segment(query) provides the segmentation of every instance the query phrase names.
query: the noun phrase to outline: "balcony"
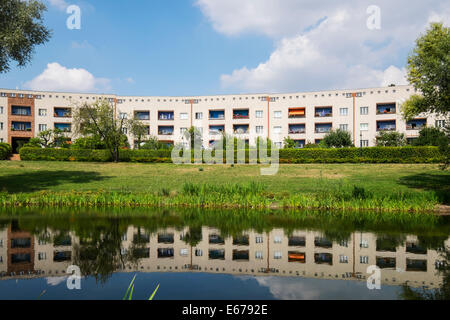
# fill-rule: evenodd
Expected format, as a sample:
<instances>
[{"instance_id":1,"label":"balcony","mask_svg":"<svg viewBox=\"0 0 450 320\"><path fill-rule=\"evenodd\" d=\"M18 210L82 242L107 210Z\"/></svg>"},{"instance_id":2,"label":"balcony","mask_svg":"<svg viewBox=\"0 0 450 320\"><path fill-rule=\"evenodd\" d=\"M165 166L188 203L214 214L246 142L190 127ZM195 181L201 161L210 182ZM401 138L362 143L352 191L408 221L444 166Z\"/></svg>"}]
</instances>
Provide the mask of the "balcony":
<instances>
[{"instance_id":1,"label":"balcony","mask_svg":"<svg viewBox=\"0 0 450 320\"><path fill-rule=\"evenodd\" d=\"M209 259L212 260L225 260L225 250L221 249L217 250L213 249L210 249L209 252Z\"/></svg>"},{"instance_id":2,"label":"balcony","mask_svg":"<svg viewBox=\"0 0 450 320\"><path fill-rule=\"evenodd\" d=\"M420 254L424 255L427 254L427 248L423 247L422 247L416 243L412 242L407 242L406 245L406 252L409 253L416 254Z\"/></svg>"},{"instance_id":3,"label":"balcony","mask_svg":"<svg viewBox=\"0 0 450 320\"><path fill-rule=\"evenodd\" d=\"M376 257L376 265L381 269L395 269L396 267L396 258L388 257Z\"/></svg>"},{"instance_id":4,"label":"balcony","mask_svg":"<svg viewBox=\"0 0 450 320\"><path fill-rule=\"evenodd\" d=\"M306 244L306 238L304 237L299 237L293 236L289 238L288 242L288 246L297 246L304 247Z\"/></svg>"},{"instance_id":5,"label":"balcony","mask_svg":"<svg viewBox=\"0 0 450 320\"><path fill-rule=\"evenodd\" d=\"M333 255L328 253L318 253L314 255L314 259L316 264L324 264L333 265Z\"/></svg>"},{"instance_id":6,"label":"balcony","mask_svg":"<svg viewBox=\"0 0 450 320\"><path fill-rule=\"evenodd\" d=\"M377 104L377 115L388 114L395 114L396 112L396 104L394 103L389 103L385 104Z\"/></svg>"},{"instance_id":7,"label":"balcony","mask_svg":"<svg viewBox=\"0 0 450 320\"><path fill-rule=\"evenodd\" d=\"M420 260L410 259L406 259L406 270L407 272L411 271L422 272L426 272L427 270L427 260Z\"/></svg>"},{"instance_id":8,"label":"balcony","mask_svg":"<svg viewBox=\"0 0 450 320\"><path fill-rule=\"evenodd\" d=\"M30 132L32 131L31 125L31 122L12 122L11 132L12 131Z\"/></svg>"},{"instance_id":9,"label":"balcony","mask_svg":"<svg viewBox=\"0 0 450 320\"><path fill-rule=\"evenodd\" d=\"M139 120L144 121L150 120L150 112L148 111L136 111L134 114L134 116L135 120Z\"/></svg>"},{"instance_id":10,"label":"balcony","mask_svg":"<svg viewBox=\"0 0 450 320\"><path fill-rule=\"evenodd\" d=\"M31 238L17 238L11 240L11 247L12 249L19 248L30 248L31 246Z\"/></svg>"},{"instance_id":11,"label":"balcony","mask_svg":"<svg viewBox=\"0 0 450 320\"><path fill-rule=\"evenodd\" d=\"M72 257L72 252L70 251L62 251L64 252L55 251L54 254L53 261L56 262L60 262L71 261Z\"/></svg>"},{"instance_id":12,"label":"balcony","mask_svg":"<svg viewBox=\"0 0 450 320\"><path fill-rule=\"evenodd\" d=\"M427 126L427 120L425 119L416 119L407 122L406 127L407 130L421 130Z\"/></svg>"},{"instance_id":13,"label":"balcony","mask_svg":"<svg viewBox=\"0 0 450 320\"><path fill-rule=\"evenodd\" d=\"M306 144L306 140L293 140L296 145L295 149L296 148L301 149L305 147Z\"/></svg>"},{"instance_id":14,"label":"balcony","mask_svg":"<svg viewBox=\"0 0 450 320\"><path fill-rule=\"evenodd\" d=\"M163 121L173 121L174 119L174 112L172 111L162 111L158 112L158 120Z\"/></svg>"},{"instance_id":15,"label":"balcony","mask_svg":"<svg viewBox=\"0 0 450 320\"><path fill-rule=\"evenodd\" d=\"M210 126L209 129L209 134L212 135L218 135L222 134L225 130L225 126L223 125L218 125L214 126Z\"/></svg>"},{"instance_id":16,"label":"balcony","mask_svg":"<svg viewBox=\"0 0 450 320\"><path fill-rule=\"evenodd\" d=\"M242 246L248 246L249 244L249 237L247 236L242 236L240 237L234 237L233 240L233 245Z\"/></svg>"},{"instance_id":17,"label":"balcony","mask_svg":"<svg viewBox=\"0 0 450 320\"><path fill-rule=\"evenodd\" d=\"M377 121L377 131L396 131L396 121L394 120L390 120L392 121Z\"/></svg>"},{"instance_id":18,"label":"balcony","mask_svg":"<svg viewBox=\"0 0 450 320\"><path fill-rule=\"evenodd\" d=\"M293 251L289 251L288 254L288 262L306 263L306 254L302 252Z\"/></svg>"},{"instance_id":19,"label":"balcony","mask_svg":"<svg viewBox=\"0 0 450 320\"><path fill-rule=\"evenodd\" d=\"M174 234L158 234L158 243L169 244L173 244L174 242Z\"/></svg>"},{"instance_id":20,"label":"balcony","mask_svg":"<svg viewBox=\"0 0 450 320\"><path fill-rule=\"evenodd\" d=\"M316 237L314 243L315 247L324 248L328 248L326 249L332 248L333 244L332 242L325 238Z\"/></svg>"},{"instance_id":21,"label":"balcony","mask_svg":"<svg viewBox=\"0 0 450 320\"><path fill-rule=\"evenodd\" d=\"M249 261L249 250L233 250L233 258L232 256L233 261Z\"/></svg>"},{"instance_id":22,"label":"balcony","mask_svg":"<svg viewBox=\"0 0 450 320\"><path fill-rule=\"evenodd\" d=\"M327 133L331 132L332 128L332 124L330 123L326 123L322 124L315 124L315 133Z\"/></svg>"},{"instance_id":23,"label":"balcony","mask_svg":"<svg viewBox=\"0 0 450 320\"><path fill-rule=\"evenodd\" d=\"M69 123L55 123L54 127L56 128L54 129L58 129L64 132L69 133L72 131L71 128L71 124Z\"/></svg>"},{"instance_id":24,"label":"balcony","mask_svg":"<svg viewBox=\"0 0 450 320\"><path fill-rule=\"evenodd\" d=\"M237 110L233 110L233 119L249 119L249 109L235 109Z\"/></svg>"},{"instance_id":25,"label":"balcony","mask_svg":"<svg viewBox=\"0 0 450 320\"><path fill-rule=\"evenodd\" d=\"M150 257L150 249L148 248L134 248L132 251L132 256L137 259L145 259Z\"/></svg>"},{"instance_id":26,"label":"balcony","mask_svg":"<svg viewBox=\"0 0 450 320\"><path fill-rule=\"evenodd\" d=\"M53 242L54 246L71 246L72 244L71 238L70 235L59 235L55 237Z\"/></svg>"},{"instance_id":27,"label":"balcony","mask_svg":"<svg viewBox=\"0 0 450 320\"><path fill-rule=\"evenodd\" d=\"M225 244L225 240L221 237L219 235L213 234L209 236L209 244L218 244L222 245Z\"/></svg>"},{"instance_id":28,"label":"balcony","mask_svg":"<svg viewBox=\"0 0 450 320\"><path fill-rule=\"evenodd\" d=\"M174 127L172 126L159 126L158 129L158 135L162 135L169 136L173 135L174 131Z\"/></svg>"},{"instance_id":29,"label":"balcony","mask_svg":"<svg viewBox=\"0 0 450 320\"><path fill-rule=\"evenodd\" d=\"M305 118L306 116L306 108L290 108L289 111L288 117L291 118Z\"/></svg>"},{"instance_id":30,"label":"balcony","mask_svg":"<svg viewBox=\"0 0 450 320\"><path fill-rule=\"evenodd\" d=\"M31 116L31 107L16 106L12 106L11 113L11 115L16 116Z\"/></svg>"},{"instance_id":31,"label":"balcony","mask_svg":"<svg viewBox=\"0 0 450 320\"><path fill-rule=\"evenodd\" d=\"M249 125L234 125L233 128L234 133L237 134L245 134L249 133Z\"/></svg>"},{"instance_id":32,"label":"balcony","mask_svg":"<svg viewBox=\"0 0 450 320\"><path fill-rule=\"evenodd\" d=\"M225 111L223 110L210 110L209 113L209 119L212 120L224 120L225 118Z\"/></svg>"},{"instance_id":33,"label":"balcony","mask_svg":"<svg viewBox=\"0 0 450 320\"><path fill-rule=\"evenodd\" d=\"M28 253L18 253L16 254L11 254L11 263L14 264L31 263L31 255Z\"/></svg>"},{"instance_id":34,"label":"balcony","mask_svg":"<svg viewBox=\"0 0 450 320\"><path fill-rule=\"evenodd\" d=\"M70 118L72 117L72 113L70 108L54 108L54 117L57 118Z\"/></svg>"},{"instance_id":35,"label":"balcony","mask_svg":"<svg viewBox=\"0 0 450 320\"><path fill-rule=\"evenodd\" d=\"M315 110L315 117L331 117L333 116L332 107L316 107Z\"/></svg>"},{"instance_id":36,"label":"balcony","mask_svg":"<svg viewBox=\"0 0 450 320\"><path fill-rule=\"evenodd\" d=\"M133 235L133 244L139 245L142 244L146 244L150 242L150 236L147 234L137 233Z\"/></svg>"},{"instance_id":37,"label":"balcony","mask_svg":"<svg viewBox=\"0 0 450 320\"><path fill-rule=\"evenodd\" d=\"M157 257L160 258L173 258L174 256L174 249L172 248L158 248L157 251Z\"/></svg>"},{"instance_id":38,"label":"balcony","mask_svg":"<svg viewBox=\"0 0 450 320\"><path fill-rule=\"evenodd\" d=\"M289 134L305 134L306 132L306 128L305 124L290 124L289 127Z\"/></svg>"}]
</instances>

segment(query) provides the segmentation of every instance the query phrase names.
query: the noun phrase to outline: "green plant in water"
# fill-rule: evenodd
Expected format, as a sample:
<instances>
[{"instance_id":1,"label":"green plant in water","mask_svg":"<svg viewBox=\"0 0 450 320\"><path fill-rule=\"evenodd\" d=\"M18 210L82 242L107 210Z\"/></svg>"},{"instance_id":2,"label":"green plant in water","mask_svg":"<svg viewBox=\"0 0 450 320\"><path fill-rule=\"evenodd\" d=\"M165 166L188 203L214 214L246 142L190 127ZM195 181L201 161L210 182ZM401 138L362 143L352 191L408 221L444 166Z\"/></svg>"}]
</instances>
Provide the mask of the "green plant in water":
<instances>
[{"instance_id":1,"label":"green plant in water","mask_svg":"<svg viewBox=\"0 0 450 320\"><path fill-rule=\"evenodd\" d=\"M122 300L132 300L132 296L134 291L134 282L136 278L137 274L136 276L135 274L131 282L130 283L128 288ZM160 286L160 284L158 284L156 288L148 300L150 301L153 300L153 299L157 292Z\"/></svg>"}]
</instances>

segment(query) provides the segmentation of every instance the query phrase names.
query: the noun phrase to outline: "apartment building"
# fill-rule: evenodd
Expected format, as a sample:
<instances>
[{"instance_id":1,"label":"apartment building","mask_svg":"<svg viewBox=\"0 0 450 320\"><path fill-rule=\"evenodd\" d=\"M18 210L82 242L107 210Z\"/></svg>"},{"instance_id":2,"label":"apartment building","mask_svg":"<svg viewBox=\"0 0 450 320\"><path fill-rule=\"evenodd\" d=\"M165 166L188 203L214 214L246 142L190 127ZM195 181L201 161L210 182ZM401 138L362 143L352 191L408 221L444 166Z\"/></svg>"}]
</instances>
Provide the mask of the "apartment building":
<instances>
[{"instance_id":1,"label":"apartment building","mask_svg":"<svg viewBox=\"0 0 450 320\"><path fill-rule=\"evenodd\" d=\"M285 137L291 137L301 149L306 143L319 143L330 130L337 129L348 130L351 134L355 145L359 147L375 146L375 137L382 131L397 131L405 134L409 141L418 137L420 129L426 126L445 126L445 119L431 115L422 115L411 121L407 122L403 119L400 110L401 103L417 92L410 86L387 87L352 90L338 90L285 94L251 94L179 97L147 97L69 93L42 92L0 89L0 141L9 142L16 149L18 141L26 141L44 130L58 128L66 132L68 139L73 140L77 138L72 131L72 111L81 103L90 103L103 98L108 100L114 107L118 116L126 118L133 117L142 121L148 126L148 133L169 144L180 143L187 143L183 134L192 126L198 127L203 137L203 146L206 148L219 139L222 132L235 135L254 145L258 137L268 137L281 147ZM135 145L135 139L126 131L131 146Z\"/></svg>"},{"instance_id":2,"label":"apartment building","mask_svg":"<svg viewBox=\"0 0 450 320\"><path fill-rule=\"evenodd\" d=\"M407 235L400 244L368 232L354 232L347 240L337 241L328 240L320 231L294 230L288 234L282 229L276 229L262 234L251 229L239 236L231 237L223 237L218 229L202 227L200 241L192 246L185 240L190 228L166 228L149 233L143 228L130 225L122 236L120 252L124 265L119 264L114 272L187 272L257 276L296 277L337 280L365 281L369 275L366 269L371 265L376 265L381 269L382 285L399 285L407 283L412 287L421 287L438 288L442 283L442 275L438 272L445 263L445 250L450 244L450 238L443 243L443 247L436 250L428 249L421 244L417 236ZM0 232L1 239L7 244L1 252L3 261L0 265L0 280L29 278L66 276L66 269L72 264L93 259L84 249L89 247L89 239L80 239L74 232L62 233L56 230L49 230L44 234L32 236L17 230L13 226ZM21 243L21 250L27 254L25 261L23 254L19 260L16 252L12 251L17 243Z\"/></svg>"}]
</instances>

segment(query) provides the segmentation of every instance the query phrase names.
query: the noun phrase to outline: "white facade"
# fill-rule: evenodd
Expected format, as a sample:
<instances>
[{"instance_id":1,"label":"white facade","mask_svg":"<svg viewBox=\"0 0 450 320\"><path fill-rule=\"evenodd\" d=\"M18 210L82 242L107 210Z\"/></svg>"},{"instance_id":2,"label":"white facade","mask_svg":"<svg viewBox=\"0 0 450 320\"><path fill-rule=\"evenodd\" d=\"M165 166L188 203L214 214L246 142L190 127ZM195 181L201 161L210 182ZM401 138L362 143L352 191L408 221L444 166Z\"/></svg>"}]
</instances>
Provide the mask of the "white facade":
<instances>
[{"instance_id":1,"label":"white facade","mask_svg":"<svg viewBox=\"0 0 450 320\"><path fill-rule=\"evenodd\" d=\"M374 146L377 133L383 128L400 132L410 139L418 137L421 125L435 126L437 120L445 120L432 116L425 115L417 117L417 121L408 126L401 114L400 104L416 92L412 86L397 86L390 87L353 90L338 90L285 94L254 94L177 97L137 97L110 95L40 92L0 89L0 140L11 143L13 138L22 136L19 131L10 129L13 125L12 106L32 106L34 112L28 117L32 128L25 136L36 136L40 130L49 129L71 123L72 118L57 115L58 108L74 108L82 103L91 103L101 98L106 98L115 106L118 115L133 117L140 112L144 122L150 127L149 133L162 141L173 143L183 142L183 132L193 125L202 131L205 148L210 142L220 138L218 131L224 129L227 134L235 134L253 144L258 137L268 137L276 143L281 144L286 136L297 141L300 146L306 143L316 143L323 139L329 129L345 129L351 132L356 146ZM134 138L128 134L130 143L134 145ZM19 121L27 121L26 117L20 117ZM77 138L68 133L73 140Z\"/></svg>"}]
</instances>

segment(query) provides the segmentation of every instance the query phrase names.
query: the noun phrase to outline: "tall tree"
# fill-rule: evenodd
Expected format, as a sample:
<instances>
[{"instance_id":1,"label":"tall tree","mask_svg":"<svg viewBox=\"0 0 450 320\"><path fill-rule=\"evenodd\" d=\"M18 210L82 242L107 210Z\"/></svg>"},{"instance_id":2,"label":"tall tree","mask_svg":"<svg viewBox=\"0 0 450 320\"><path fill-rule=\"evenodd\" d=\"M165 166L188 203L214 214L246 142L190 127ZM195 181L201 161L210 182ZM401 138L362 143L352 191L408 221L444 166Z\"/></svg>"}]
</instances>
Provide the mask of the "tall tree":
<instances>
[{"instance_id":1,"label":"tall tree","mask_svg":"<svg viewBox=\"0 0 450 320\"><path fill-rule=\"evenodd\" d=\"M408 80L422 95L414 95L403 104L403 113L405 118L409 120L421 113L431 112L444 115L448 115L450 108L450 28L444 27L442 23L432 23L426 33L417 39L416 46L408 59Z\"/></svg>"},{"instance_id":2,"label":"tall tree","mask_svg":"<svg viewBox=\"0 0 450 320\"><path fill-rule=\"evenodd\" d=\"M137 143L138 149L141 149L141 145L149 134L149 130L147 126L141 121L136 119L129 119L127 124L129 132L132 134Z\"/></svg>"},{"instance_id":3,"label":"tall tree","mask_svg":"<svg viewBox=\"0 0 450 320\"><path fill-rule=\"evenodd\" d=\"M75 134L79 134L85 136L99 136L105 144L111 155L114 162L119 162L119 151L127 139L122 130L128 126L128 120L123 117L117 117L116 113L112 104L107 99L100 99L92 104L84 103L82 106L75 108L73 119L75 130Z\"/></svg>"},{"instance_id":4,"label":"tall tree","mask_svg":"<svg viewBox=\"0 0 450 320\"><path fill-rule=\"evenodd\" d=\"M10 68L10 64L12 60L16 61L21 68L30 62L36 45L40 45L48 41L52 32L43 25L43 14L46 10L46 6L42 2L33 0L26 1L18 0L0 0L0 73L7 72Z\"/></svg>"}]
</instances>

